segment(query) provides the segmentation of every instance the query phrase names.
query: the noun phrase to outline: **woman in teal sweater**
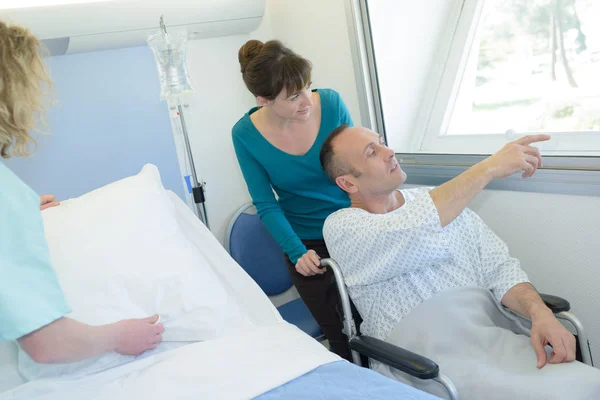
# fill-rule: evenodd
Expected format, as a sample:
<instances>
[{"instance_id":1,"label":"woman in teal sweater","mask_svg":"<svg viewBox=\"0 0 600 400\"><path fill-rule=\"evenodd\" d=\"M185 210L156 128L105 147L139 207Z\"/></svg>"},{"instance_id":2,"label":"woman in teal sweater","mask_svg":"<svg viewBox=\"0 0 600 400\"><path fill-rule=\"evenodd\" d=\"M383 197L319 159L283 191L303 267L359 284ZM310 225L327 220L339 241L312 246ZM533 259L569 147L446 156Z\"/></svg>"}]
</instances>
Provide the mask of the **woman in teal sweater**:
<instances>
[{"instance_id":1,"label":"woman in teal sweater","mask_svg":"<svg viewBox=\"0 0 600 400\"><path fill-rule=\"evenodd\" d=\"M278 41L262 42L250 39L240 50L238 55L245 84L260 106L251 109L237 122L232 131L234 145L238 160L254 204L263 222L287 255L290 273L297 290L329 341L331 350L345 358L350 359L348 348L336 310L337 296L327 296L327 290L332 272L319 269L320 259L329 257L322 235L323 222L333 212L350 205L348 196L329 180L321 167L319 159L320 147L330 132L344 123L352 125L350 114L339 94L331 89L310 89L312 65L309 61L297 55Z\"/></svg>"}]
</instances>

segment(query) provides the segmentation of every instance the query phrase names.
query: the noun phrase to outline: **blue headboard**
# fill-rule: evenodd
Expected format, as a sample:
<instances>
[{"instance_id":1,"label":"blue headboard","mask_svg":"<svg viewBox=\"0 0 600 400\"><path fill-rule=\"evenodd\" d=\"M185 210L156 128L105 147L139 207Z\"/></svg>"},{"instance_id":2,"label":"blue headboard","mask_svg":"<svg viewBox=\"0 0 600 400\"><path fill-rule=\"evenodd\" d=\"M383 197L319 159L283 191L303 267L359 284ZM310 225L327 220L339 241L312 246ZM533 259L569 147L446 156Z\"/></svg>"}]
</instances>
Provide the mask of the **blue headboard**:
<instances>
[{"instance_id":1,"label":"blue headboard","mask_svg":"<svg viewBox=\"0 0 600 400\"><path fill-rule=\"evenodd\" d=\"M78 196L109 183L139 172L145 163L153 163L159 168L164 186L173 191L183 199L185 193L178 162L167 104L160 100L160 87L155 64L151 50L146 47L131 48L53 57L46 59L55 88L54 98L55 104L48 108L47 122L49 134L44 136L34 134L39 144L37 152L29 158L11 158L5 162L14 172L38 193L54 193L59 200Z\"/></svg>"}]
</instances>

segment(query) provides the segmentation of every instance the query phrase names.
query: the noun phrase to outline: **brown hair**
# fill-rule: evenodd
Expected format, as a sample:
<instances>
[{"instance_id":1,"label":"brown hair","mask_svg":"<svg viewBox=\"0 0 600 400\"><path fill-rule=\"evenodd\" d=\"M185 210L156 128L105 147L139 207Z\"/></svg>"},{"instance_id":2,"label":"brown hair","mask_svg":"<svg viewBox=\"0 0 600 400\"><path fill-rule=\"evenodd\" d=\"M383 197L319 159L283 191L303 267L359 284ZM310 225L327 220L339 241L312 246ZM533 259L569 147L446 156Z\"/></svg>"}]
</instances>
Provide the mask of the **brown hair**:
<instances>
[{"instance_id":1,"label":"brown hair","mask_svg":"<svg viewBox=\"0 0 600 400\"><path fill-rule=\"evenodd\" d=\"M355 177L360 177L361 173L342 160L334 153L333 146L333 140L350 126L346 123L343 124L331 132L322 145L320 152L320 162L323 169L331 181L335 182L336 178L347 174L351 174Z\"/></svg>"},{"instance_id":2,"label":"brown hair","mask_svg":"<svg viewBox=\"0 0 600 400\"><path fill-rule=\"evenodd\" d=\"M0 157L7 158L13 155L18 156L25 156L30 153L28 148L31 143L36 143L28 133L35 128L38 118L43 112L43 107L41 99L46 89L52 86L45 66L40 54L41 48L39 40L27 29L17 26L11 26L0 21Z\"/></svg>"},{"instance_id":3,"label":"brown hair","mask_svg":"<svg viewBox=\"0 0 600 400\"><path fill-rule=\"evenodd\" d=\"M249 91L256 97L263 97L268 100L274 100L281 92L285 88L290 95L306 87L310 84L312 68L311 62L298 55L277 40L272 40L265 43L257 40L248 40L240 49L238 53L238 59L240 63L243 79Z\"/></svg>"}]
</instances>

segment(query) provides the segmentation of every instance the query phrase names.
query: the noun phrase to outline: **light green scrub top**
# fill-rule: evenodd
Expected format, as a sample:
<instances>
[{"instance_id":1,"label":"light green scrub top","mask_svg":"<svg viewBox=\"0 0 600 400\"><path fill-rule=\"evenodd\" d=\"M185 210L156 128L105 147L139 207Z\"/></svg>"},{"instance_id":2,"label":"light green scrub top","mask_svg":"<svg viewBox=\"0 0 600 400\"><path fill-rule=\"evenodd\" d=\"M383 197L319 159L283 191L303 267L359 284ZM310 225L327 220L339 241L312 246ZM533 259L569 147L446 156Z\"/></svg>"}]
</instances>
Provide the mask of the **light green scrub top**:
<instances>
[{"instance_id":1,"label":"light green scrub top","mask_svg":"<svg viewBox=\"0 0 600 400\"><path fill-rule=\"evenodd\" d=\"M51 264L41 216L39 196L13 173L4 163L0 160L0 341L14 340L34 331L66 315L71 311L67 303L54 270Z\"/></svg>"}]
</instances>

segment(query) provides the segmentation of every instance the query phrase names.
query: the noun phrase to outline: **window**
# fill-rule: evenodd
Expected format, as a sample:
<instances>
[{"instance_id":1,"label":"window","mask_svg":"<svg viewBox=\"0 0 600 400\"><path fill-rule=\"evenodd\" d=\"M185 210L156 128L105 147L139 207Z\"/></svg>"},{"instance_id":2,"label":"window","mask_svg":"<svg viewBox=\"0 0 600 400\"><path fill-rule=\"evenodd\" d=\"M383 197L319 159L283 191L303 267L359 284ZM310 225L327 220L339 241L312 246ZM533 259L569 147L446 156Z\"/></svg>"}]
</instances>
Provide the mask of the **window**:
<instances>
[{"instance_id":1,"label":"window","mask_svg":"<svg viewBox=\"0 0 600 400\"><path fill-rule=\"evenodd\" d=\"M488 134L501 133L511 129L520 132L571 132L600 131L600 82L597 78L600 67L600 28L594 15L600 16L600 7L595 15L592 0L514 0L510 1L488 0L484 3L475 35L470 47L446 134Z\"/></svg>"},{"instance_id":2,"label":"window","mask_svg":"<svg viewBox=\"0 0 600 400\"><path fill-rule=\"evenodd\" d=\"M384 124L388 142L400 153L491 154L508 141L529 133L550 133L553 139L539 146L545 155L568 156L600 156L600 23L600 0L439 0L406 4L381 0L371 0L366 2Z\"/></svg>"}]
</instances>

